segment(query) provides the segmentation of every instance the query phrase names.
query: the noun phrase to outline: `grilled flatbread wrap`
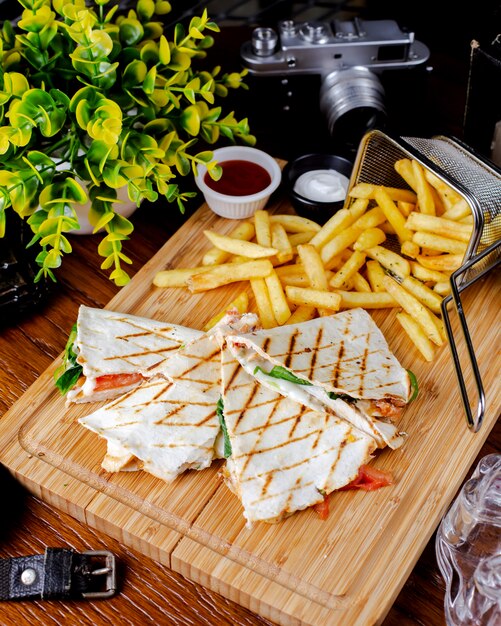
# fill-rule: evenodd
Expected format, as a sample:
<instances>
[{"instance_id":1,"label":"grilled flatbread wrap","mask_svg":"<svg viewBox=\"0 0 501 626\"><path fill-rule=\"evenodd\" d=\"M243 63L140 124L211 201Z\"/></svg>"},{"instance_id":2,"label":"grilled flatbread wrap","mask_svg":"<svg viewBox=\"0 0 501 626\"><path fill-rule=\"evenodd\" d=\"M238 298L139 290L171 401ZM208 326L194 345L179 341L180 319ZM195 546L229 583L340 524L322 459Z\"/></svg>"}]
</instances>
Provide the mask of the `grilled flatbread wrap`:
<instances>
[{"instance_id":1,"label":"grilled flatbread wrap","mask_svg":"<svg viewBox=\"0 0 501 626\"><path fill-rule=\"evenodd\" d=\"M168 358L151 367L148 372L152 377L111 403L79 421L83 425L106 439L108 446L102 465L105 470L113 472L123 470L143 469L169 482L186 469L202 469L208 467L213 459L221 456L218 435L220 428L216 408L220 393L220 351L225 334L233 332L246 332L256 327L259 318L253 314L237 315L227 314L209 334L197 333L197 338L173 351Z\"/></svg>"},{"instance_id":2,"label":"grilled flatbread wrap","mask_svg":"<svg viewBox=\"0 0 501 626\"><path fill-rule=\"evenodd\" d=\"M256 521L277 522L293 513L322 502L327 494L346 485L356 478L361 465L367 463L376 447L374 439L330 413L313 410L261 384L248 374L227 348L222 349L222 395L224 422L231 449L223 474L226 484L239 497L244 509L244 515L249 525Z\"/></svg>"},{"instance_id":3,"label":"grilled flatbread wrap","mask_svg":"<svg viewBox=\"0 0 501 626\"><path fill-rule=\"evenodd\" d=\"M86 402L107 400L127 392L152 375L151 370L156 367L157 371L180 346L191 341L203 333L190 328L170 323L103 309L93 308L81 305L79 310L73 351L76 356L76 365L81 367L81 375L77 385L67 393L67 402Z\"/></svg>"},{"instance_id":4,"label":"grilled flatbread wrap","mask_svg":"<svg viewBox=\"0 0 501 626\"><path fill-rule=\"evenodd\" d=\"M204 469L210 465L214 457L214 444L220 428L215 408L220 395L220 346L215 336L204 334L176 352L170 361L169 371L172 381L159 376L145 381L140 385L91 414L77 421L108 441L108 450L103 467L110 471L124 468L120 466L128 453L130 461L135 460L135 466L169 482L188 469ZM113 455L119 452L118 461Z\"/></svg>"},{"instance_id":5,"label":"grilled flatbread wrap","mask_svg":"<svg viewBox=\"0 0 501 626\"><path fill-rule=\"evenodd\" d=\"M411 386L409 375L391 352L383 335L369 314L364 309L355 309L297 324L228 337L228 345L234 355L243 366L262 383L312 408L331 411L374 438L379 447L389 446L397 449L404 441L404 437L392 422L392 418L399 416L402 408L409 401ZM285 370L285 378L270 376L275 365Z\"/></svg>"}]
</instances>

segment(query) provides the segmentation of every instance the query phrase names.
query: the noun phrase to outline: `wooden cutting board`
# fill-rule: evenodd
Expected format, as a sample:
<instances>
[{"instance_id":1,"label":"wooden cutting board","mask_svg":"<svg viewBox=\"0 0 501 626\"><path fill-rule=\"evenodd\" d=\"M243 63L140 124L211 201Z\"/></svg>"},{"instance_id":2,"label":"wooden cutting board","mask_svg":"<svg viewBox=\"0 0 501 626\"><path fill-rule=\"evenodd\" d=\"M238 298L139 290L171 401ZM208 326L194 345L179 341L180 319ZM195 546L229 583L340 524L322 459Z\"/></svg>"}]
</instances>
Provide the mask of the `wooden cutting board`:
<instances>
[{"instance_id":1,"label":"wooden cutting board","mask_svg":"<svg viewBox=\"0 0 501 626\"><path fill-rule=\"evenodd\" d=\"M463 299L486 389L487 407L483 428L476 435L467 429L449 350L445 345L432 364L423 362L395 320L395 310L376 311L373 316L402 364L415 372L420 384L420 397L406 409L399 426L409 434L403 449L383 450L374 461L374 466L392 471L397 483L375 492L342 492L331 495L331 516L322 522L311 509L299 513L276 525L259 524L247 529L238 499L230 493L219 477L220 460L207 470L188 472L169 485L143 472L109 474L99 467L106 448L105 442L76 423L77 418L95 410L95 404L66 407L53 383L53 373L60 362L58 358L0 421L0 461L36 495L188 577L281 624L307 624L312 626L373 624L382 621L493 426L499 411L499 344L496 321L500 300L499 282L493 273L466 291ZM160 289L152 286L152 278L160 268L196 266L210 245L202 233L206 227L227 235L235 226L235 222L219 218L203 205L109 304L107 308L200 328L247 286L239 283L196 296L183 289ZM275 212L292 212L284 201L269 208Z\"/></svg>"}]
</instances>

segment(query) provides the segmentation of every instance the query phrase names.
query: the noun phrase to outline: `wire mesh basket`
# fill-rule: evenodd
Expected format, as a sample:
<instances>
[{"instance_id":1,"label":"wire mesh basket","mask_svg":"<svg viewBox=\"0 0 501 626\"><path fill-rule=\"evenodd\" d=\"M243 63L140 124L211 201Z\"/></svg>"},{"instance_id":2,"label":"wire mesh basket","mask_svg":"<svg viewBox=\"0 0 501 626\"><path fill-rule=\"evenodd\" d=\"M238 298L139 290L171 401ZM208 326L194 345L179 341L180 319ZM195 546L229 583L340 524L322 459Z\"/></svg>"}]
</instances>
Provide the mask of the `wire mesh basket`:
<instances>
[{"instance_id":1,"label":"wire mesh basket","mask_svg":"<svg viewBox=\"0 0 501 626\"><path fill-rule=\"evenodd\" d=\"M407 186L394 167L396 160L407 158L415 160L446 184L469 205L473 218L473 230L461 265L450 277L451 293L442 301L442 313L457 376L468 425L475 432L480 429L485 412L485 395L481 377L461 299L461 292L498 265L501 260L501 171L460 141L454 138L439 136L430 139L410 137L393 137L378 130L372 130L363 137L357 155L351 180L351 186L362 182L395 187ZM477 392L475 415L471 409L475 402L470 399L449 315L449 305L452 301L458 316Z\"/></svg>"}]
</instances>

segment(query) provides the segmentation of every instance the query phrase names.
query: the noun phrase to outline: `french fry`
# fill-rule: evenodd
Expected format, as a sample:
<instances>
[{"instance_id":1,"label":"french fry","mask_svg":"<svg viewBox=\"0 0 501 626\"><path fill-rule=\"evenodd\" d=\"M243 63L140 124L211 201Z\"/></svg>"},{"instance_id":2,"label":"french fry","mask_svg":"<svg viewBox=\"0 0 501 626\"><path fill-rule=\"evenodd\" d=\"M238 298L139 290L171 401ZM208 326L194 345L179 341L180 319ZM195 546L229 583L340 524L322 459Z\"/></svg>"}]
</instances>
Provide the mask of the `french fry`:
<instances>
[{"instance_id":1,"label":"french fry","mask_svg":"<svg viewBox=\"0 0 501 626\"><path fill-rule=\"evenodd\" d=\"M405 312L401 312L396 315L398 321L413 343L425 359L425 360L430 362L433 361L435 353L435 348L432 342L430 341L420 325L416 321L412 316Z\"/></svg>"},{"instance_id":2,"label":"french fry","mask_svg":"<svg viewBox=\"0 0 501 626\"><path fill-rule=\"evenodd\" d=\"M431 269L425 267L419 263L414 261L410 263L411 265L411 274L421 281L424 282L448 282L449 278L446 273Z\"/></svg>"},{"instance_id":3,"label":"french fry","mask_svg":"<svg viewBox=\"0 0 501 626\"><path fill-rule=\"evenodd\" d=\"M315 318L316 314L316 308L312 306L300 305L296 309L285 323L286 324L292 324L305 322Z\"/></svg>"},{"instance_id":4,"label":"french fry","mask_svg":"<svg viewBox=\"0 0 501 626\"><path fill-rule=\"evenodd\" d=\"M447 339L447 334L445 329L445 325L441 317L433 316L433 320L436 326L439 333L444 341L448 340Z\"/></svg>"},{"instance_id":5,"label":"french fry","mask_svg":"<svg viewBox=\"0 0 501 626\"><path fill-rule=\"evenodd\" d=\"M341 289L346 282L365 264L366 255L362 252L358 251L354 251L350 258L346 261L342 267L337 271L329 282L330 286L336 289Z\"/></svg>"},{"instance_id":6,"label":"french fry","mask_svg":"<svg viewBox=\"0 0 501 626\"><path fill-rule=\"evenodd\" d=\"M395 307L401 306L388 292L361 292L340 290L336 290L333 292L341 296L341 303L340 308L342 309L362 307L361 308L375 309Z\"/></svg>"},{"instance_id":7,"label":"french fry","mask_svg":"<svg viewBox=\"0 0 501 626\"><path fill-rule=\"evenodd\" d=\"M440 314L442 298L435 292L420 281L410 275L403 280L402 285L408 292L412 294L423 304L430 309L433 313Z\"/></svg>"},{"instance_id":8,"label":"french fry","mask_svg":"<svg viewBox=\"0 0 501 626\"><path fill-rule=\"evenodd\" d=\"M414 233L412 240L419 246L442 252L458 255L464 254L467 248L467 244L460 241L454 240L447 237L424 231L418 231Z\"/></svg>"},{"instance_id":9,"label":"french fry","mask_svg":"<svg viewBox=\"0 0 501 626\"><path fill-rule=\"evenodd\" d=\"M441 296L444 297L450 294L451 292L451 286L449 281L445 282L438 282L434 285L433 290L435 292Z\"/></svg>"},{"instance_id":10,"label":"french fry","mask_svg":"<svg viewBox=\"0 0 501 626\"><path fill-rule=\"evenodd\" d=\"M467 217L472 217L471 209L468 203L464 199L460 199L444 212L442 218L446 219L455 220L460 220Z\"/></svg>"},{"instance_id":11,"label":"french fry","mask_svg":"<svg viewBox=\"0 0 501 626\"><path fill-rule=\"evenodd\" d=\"M268 289L264 278L252 278L250 283L255 299L259 317L262 325L265 330L276 326L276 321L274 316Z\"/></svg>"},{"instance_id":12,"label":"french fry","mask_svg":"<svg viewBox=\"0 0 501 626\"><path fill-rule=\"evenodd\" d=\"M205 325L202 329L206 332L215 326L227 313L230 310L236 309L240 313L242 314L247 312L249 307L249 297L246 291L242 292L233 300L226 306L217 314L210 319Z\"/></svg>"},{"instance_id":13,"label":"french fry","mask_svg":"<svg viewBox=\"0 0 501 626\"><path fill-rule=\"evenodd\" d=\"M461 266L464 255L462 254L444 254L436 256L431 256L419 255L416 260L425 268L442 272L448 271L449 272L453 272Z\"/></svg>"},{"instance_id":14,"label":"french fry","mask_svg":"<svg viewBox=\"0 0 501 626\"><path fill-rule=\"evenodd\" d=\"M323 263L326 268L331 269L337 261L337 257L347 248L353 244L362 233L363 229L354 225L352 225L333 237L321 250L320 254Z\"/></svg>"},{"instance_id":15,"label":"french fry","mask_svg":"<svg viewBox=\"0 0 501 626\"><path fill-rule=\"evenodd\" d=\"M256 242L260 245L264 247L272 247L272 240L270 218L268 211L262 209L260 210L256 210L254 214L254 224L255 228Z\"/></svg>"},{"instance_id":16,"label":"french fry","mask_svg":"<svg viewBox=\"0 0 501 626\"><path fill-rule=\"evenodd\" d=\"M219 234L209 230L204 230L205 235L215 247L235 255L242 255L252 259L256 259L273 256L279 251L275 248L262 246L256 243L242 240Z\"/></svg>"},{"instance_id":17,"label":"french fry","mask_svg":"<svg viewBox=\"0 0 501 626\"><path fill-rule=\"evenodd\" d=\"M429 189L432 196L435 207L435 212L437 216L441 215L446 211L446 206L443 198L434 187L430 183ZM425 177L427 172L425 170Z\"/></svg>"},{"instance_id":18,"label":"french fry","mask_svg":"<svg viewBox=\"0 0 501 626\"><path fill-rule=\"evenodd\" d=\"M165 270L161 270L156 273L153 279L153 284L158 287L167 288L172 287L170 288L186 287L188 279L193 275L209 271L212 268L199 266L194 268L181 268Z\"/></svg>"},{"instance_id":19,"label":"french fry","mask_svg":"<svg viewBox=\"0 0 501 626\"><path fill-rule=\"evenodd\" d=\"M372 291L369 282L364 278L360 272L356 272L351 278L353 284L353 288L358 292L367 293Z\"/></svg>"},{"instance_id":20,"label":"french fry","mask_svg":"<svg viewBox=\"0 0 501 626\"><path fill-rule=\"evenodd\" d=\"M398 303L422 328L430 340L434 343L439 346L443 344L443 339L438 329L432 312L417 299L414 295L410 293L396 281L389 276L385 276L383 280L383 284L385 288L394 298Z\"/></svg>"},{"instance_id":21,"label":"french fry","mask_svg":"<svg viewBox=\"0 0 501 626\"><path fill-rule=\"evenodd\" d=\"M368 228L362 232L353 245L354 250L363 251L369 248L373 247L382 243L386 240L386 234L379 228L376 227L372 228Z\"/></svg>"},{"instance_id":22,"label":"french fry","mask_svg":"<svg viewBox=\"0 0 501 626\"><path fill-rule=\"evenodd\" d=\"M326 277L326 273L320 256L316 248L310 244L306 244L298 246L298 254L305 272L308 278L310 286L314 289L328 290L328 283Z\"/></svg>"},{"instance_id":23,"label":"french fry","mask_svg":"<svg viewBox=\"0 0 501 626\"><path fill-rule=\"evenodd\" d=\"M422 247L421 248L421 254L424 256L437 256L441 254L441 252L437 250L434 250L430 248L424 246Z\"/></svg>"},{"instance_id":24,"label":"french fry","mask_svg":"<svg viewBox=\"0 0 501 626\"><path fill-rule=\"evenodd\" d=\"M264 278L273 272L273 265L269 259L260 259L239 263L229 263L206 268L204 272L198 273L189 277L186 282L188 287L192 293L196 293L212 289L221 286L244 280L249 280L253 278Z\"/></svg>"},{"instance_id":25,"label":"french fry","mask_svg":"<svg viewBox=\"0 0 501 626\"><path fill-rule=\"evenodd\" d=\"M397 207L400 211L404 217L408 217L411 212L416 210L416 206L414 203L402 201L397 201Z\"/></svg>"},{"instance_id":26,"label":"french fry","mask_svg":"<svg viewBox=\"0 0 501 626\"><path fill-rule=\"evenodd\" d=\"M307 274L287 274L279 276L281 284L284 286L291 286L302 287L306 288L311 286ZM276 270L280 269L280 267L277 267Z\"/></svg>"},{"instance_id":27,"label":"french fry","mask_svg":"<svg viewBox=\"0 0 501 626\"><path fill-rule=\"evenodd\" d=\"M286 232L295 233L309 231L318 232L322 229L320 225L312 220L297 215L287 214L270 215L270 223L280 223L285 228Z\"/></svg>"},{"instance_id":28,"label":"french fry","mask_svg":"<svg viewBox=\"0 0 501 626\"><path fill-rule=\"evenodd\" d=\"M330 263L334 257L338 255L354 243L365 229L376 227L385 220L384 214L379 207L375 207L367 212L356 220L352 225L333 237L321 250L321 257L324 264L327 269L331 269Z\"/></svg>"},{"instance_id":29,"label":"french fry","mask_svg":"<svg viewBox=\"0 0 501 626\"><path fill-rule=\"evenodd\" d=\"M309 243L315 234L314 231L303 231L305 232L293 233L288 234L289 243L294 251L297 246L302 244Z\"/></svg>"},{"instance_id":30,"label":"french fry","mask_svg":"<svg viewBox=\"0 0 501 626\"><path fill-rule=\"evenodd\" d=\"M304 273L283 274L283 275L278 272L283 267L288 267L286 266L280 266L275 268L275 270L279 276L280 281L283 286L287 285L301 287L311 287L310 281L307 275ZM334 272L328 270L324 270L327 284L332 277Z\"/></svg>"},{"instance_id":31,"label":"french fry","mask_svg":"<svg viewBox=\"0 0 501 626\"><path fill-rule=\"evenodd\" d=\"M271 226L271 239L272 247L278 250L276 257L277 257L278 264L282 264L292 260L293 256L292 247L286 232L282 224L278 223L273 223Z\"/></svg>"},{"instance_id":32,"label":"french fry","mask_svg":"<svg viewBox=\"0 0 501 626\"><path fill-rule=\"evenodd\" d=\"M411 160L406 158L395 161L394 167L397 172L404 180L412 190L417 191L417 184Z\"/></svg>"},{"instance_id":33,"label":"french fry","mask_svg":"<svg viewBox=\"0 0 501 626\"><path fill-rule=\"evenodd\" d=\"M406 220L391 198L383 187L378 187L375 192L375 199L377 203L382 210L386 218L394 229L400 242L409 241L412 239L412 233L406 226Z\"/></svg>"},{"instance_id":34,"label":"french fry","mask_svg":"<svg viewBox=\"0 0 501 626\"><path fill-rule=\"evenodd\" d=\"M375 184L365 183L362 182L355 185L350 191L348 195L353 198L375 199L375 193L379 186ZM415 204L417 200L417 196L413 191L392 187L384 187L385 190L389 197L394 201L401 201Z\"/></svg>"},{"instance_id":35,"label":"french fry","mask_svg":"<svg viewBox=\"0 0 501 626\"><path fill-rule=\"evenodd\" d=\"M286 295L290 302L299 305L305 305L312 306L318 309L330 309L331 311L335 311L339 310L341 299L340 295L333 292L324 291L306 288L287 286L286 289Z\"/></svg>"},{"instance_id":36,"label":"french fry","mask_svg":"<svg viewBox=\"0 0 501 626\"><path fill-rule=\"evenodd\" d=\"M401 246L401 253L408 257L412 258L416 258L420 253L421 249L419 245L412 241L404 241Z\"/></svg>"},{"instance_id":37,"label":"french fry","mask_svg":"<svg viewBox=\"0 0 501 626\"><path fill-rule=\"evenodd\" d=\"M353 223L353 226L364 230L377 227L385 222L386 218L383 211L380 207L375 207L368 210Z\"/></svg>"},{"instance_id":38,"label":"french fry","mask_svg":"<svg viewBox=\"0 0 501 626\"><path fill-rule=\"evenodd\" d=\"M276 267L275 272L280 276L278 277L283 277L291 275L305 275L305 269L303 264L298 262Z\"/></svg>"},{"instance_id":39,"label":"french fry","mask_svg":"<svg viewBox=\"0 0 501 626\"><path fill-rule=\"evenodd\" d=\"M218 248L214 247L205 254L202 260L202 265L206 266L222 264L230 259L231 253L225 251ZM249 241L254 237L255 231L254 225L248 221L244 221L233 230L230 235L233 239L237 239Z\"/></svg>"},{"instance_id":40,"label":"french fry","mask_svg":"<svg viewBox=\"0 0 501 626\"><path fill-rule=\"evenodd\" d=\"M406 223L407 230L416 231L425 231L437 234L446 237L467 243L471 240L472 226L467 224L462 224L459 222L440 217L422 214L423 213L413 212L408 217Z\"/></svg>"},{"instance_id":41,"label":"french fry","mask_svg":"<svg viewBox=\"0 0 501 626\"><path fill-rule=\"evenodd\" d=\"M430 215L435 215L436 213L433 197L431 193L427 179L425 177L423 169L417 161L413 159L412 162L412 166L416 183L416 190L418 197L418 203L420 212Z\"/></svg>"},{"instance_id":42,"label":"french fry","mask_svg":"<svg viewBox=\"0 0 501 626\"><path fill-rule=\"evenodd\" d=\"M384 292L386 291L383 285L382 280L385 276L385 272L383 268L379 262L375 260L371 260L366 263L367 278L373 292Z\"/></svg>"},{"instance_id":43,"label":"french fry","mask_svg":"<svg viewBox=\"0 0 501 626\"><path fill-rule=\"evenodd\" d=\"M264 279L267 287L273 313L273 314L278 325L283 325L287 319L289 319L292 314L280 281L276 272L272 272L269 276Z\"/></svg>"},{"instance_id":44,"label":"french fry","mask_svg":"<svg viewBox=\"0 0 501 626\"><path fill-rule=\"evenodd\" d=\"M452 205L461 200L461 196L454 191L451 187L432 172L426 168L424 175L427 181L437 192L440 196L447 211Z\"/></svg>"},{"instance_id":45,"label":"french fry","mask_svg":"<svg viewBox=\"0 0 501 626\"><path fill-rule=\"evenodd\" d=\"M387 221L386 221L381 224L380 224L379 228L387 235L395 235L397 234L393 226Z\"/></svg>"},{"instance_id":46,"label":"french fry","mask_svg":"<svg viewBox=\"0 0 501 626\"><path fill-rule=\"evenodd\" d=\"M306 244L298 247L298 255L304 267L309 282L308 286L314 289L325 291L329 290L326 274L320 255L315 247L310 244ZM327 309L319 309L318 311L321 316L328 315L332 312Z\"/></svg>"},{"instance_id":47,"label":"french fry","mask_svg":"<svg viewBox=\"0 0 501 626\"><path fill-rule=\"evenodd\" d=\"M323 225L321 229L309 242L320 250L335 236L350 226L360 217L365 213L368 205L368 200L364 199L358 199L347 209L342 209L337 212Z\"/></svg>"},{"instance_id":48,"label":"french fry","mask_svg":"<svg viewBox=\"0 0 501 626\"><path fill-rule=\"evenodd\" d=\"M402 279L410 275L410 266L409 262L397 253L380 246L376 246L368 249L365 252L371 259L376 260L385 268Z\"/></svg>"}]
</instances>

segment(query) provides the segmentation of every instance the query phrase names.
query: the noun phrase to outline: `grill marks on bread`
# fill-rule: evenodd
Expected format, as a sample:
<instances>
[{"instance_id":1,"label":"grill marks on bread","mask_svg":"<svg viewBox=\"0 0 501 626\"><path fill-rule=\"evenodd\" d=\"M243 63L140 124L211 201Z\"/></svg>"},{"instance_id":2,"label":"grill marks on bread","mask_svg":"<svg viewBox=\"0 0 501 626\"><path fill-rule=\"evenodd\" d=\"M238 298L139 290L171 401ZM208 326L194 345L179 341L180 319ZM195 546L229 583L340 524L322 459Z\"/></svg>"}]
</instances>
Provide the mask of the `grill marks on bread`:
<instances>
[{"instance_id":1,"label":"grill marks on bread","mask_svg":"<svg viewBox=\"0 0 501 626\"><path fill-rule=\"evenodd\" d=\"M143 469L164 480L171 481L180 473L188 469L202 469L209 466L214 456L214 444L219 428L216 407L220 392L220 349L215 338L203 335L189 343L183 350L174 354L169 363L169 379L158 375L94 413L78 421L141 461Z\"/></svg>"},{"instance_id":2,"label":"grill marks on bread","mask_svg":"<svg viewBox=\"0 0 501 626\"><path fill-rule=\"evenodd\" d=\"M332 317L337 319L335 334L329 328L328 318L323 318L322 323L310 324L310 332L304 330L308 323L275 332L271 331L264 337L264 331L248 334L250 345L255 344L263 356L268 356L274 364L279 364L289 369L299 377L324 386L329 390L342 392L355 397L380 397L386 394L390 397L392 387L400 384L401 367L389 350L379 330L371 319L370 324L354 315L345 312Z\"/></svg>"},{"instance_id":3,"label":"grill marks on bread","mask_svg":"<svg viewBox=\"0 0 501 626\"><path fill-rule=\"evenodd\" d=\"M169 336L173 331L173 326L169 325L153 330L146 328L139 323L131 320L125 317L115 316L110 318L112 321L126 325L131 328L131 332L117 335L116 340L121 341L131 346L131 352L119 355L105 356L103 360L110 362L122 360L129 362L138 357L148 355L167 355L179 348L179 342ZM162 348L149 348L141 340L147 338L155 338L162 341Z\"/></svg>"},{"instance_id":4,"label":"grill marks on bread","mask_svg":"<svg viewBox=\"0 0 501 626\"><path fill-rule=\"evenodd\" d=\"M351 480L358 471L359 463L366 462L375 445L371 438L362 435L349 425L326 413L315 411L262 385L241 367L227 348L223 353L222 378L225 421L232 445L232 455L228 462L231 473L231 480L242 500L246 517L250 520L259 519L277 521L295 511L321 501L323 497L321 490L329 492ZM361 458L354 463L353 475L344 475L342 459L345 451L353 442L360 447L358 453Z\"/></svg>"}]
</instances>

